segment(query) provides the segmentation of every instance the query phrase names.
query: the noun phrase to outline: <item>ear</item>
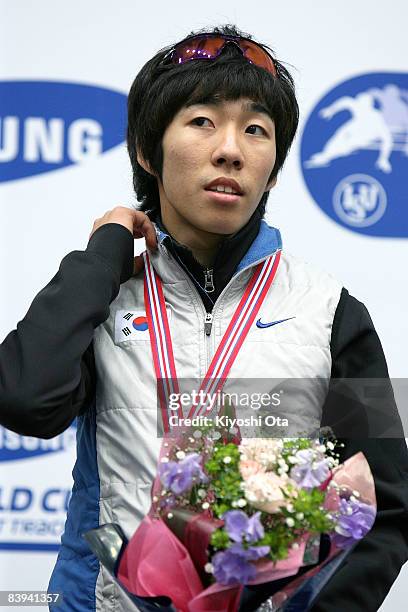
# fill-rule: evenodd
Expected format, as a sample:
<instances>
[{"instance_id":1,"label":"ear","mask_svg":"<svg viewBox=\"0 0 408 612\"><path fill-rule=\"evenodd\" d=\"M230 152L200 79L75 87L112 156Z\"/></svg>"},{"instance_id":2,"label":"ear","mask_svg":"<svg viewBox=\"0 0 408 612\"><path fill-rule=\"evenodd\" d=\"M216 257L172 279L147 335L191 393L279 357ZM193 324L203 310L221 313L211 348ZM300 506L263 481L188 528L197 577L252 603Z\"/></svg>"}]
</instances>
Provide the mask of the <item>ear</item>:
<instances>
[{"instance_id":1,"label":"ear","mask_svg":"<svg viewBox=\"0 0 408 612\"><path fill-rule=\"evenodd\" d=\"M276 176L271 180L269 181L265 189L265 191L268 191L272 189L276 184L277 180L277 176Z\"/></svg>"},{"instance_id":2,"label":"ear","mask_svg":"<svg viewBox=\"0 0 408 612\"><path fill-rule=\"evenodd\" d=\"M138 147L137 150L137 160L138 162L146 172L155 176L155 174L151 168L148 162L145 160L140 151Z\"/></svg>"}]
</instances>

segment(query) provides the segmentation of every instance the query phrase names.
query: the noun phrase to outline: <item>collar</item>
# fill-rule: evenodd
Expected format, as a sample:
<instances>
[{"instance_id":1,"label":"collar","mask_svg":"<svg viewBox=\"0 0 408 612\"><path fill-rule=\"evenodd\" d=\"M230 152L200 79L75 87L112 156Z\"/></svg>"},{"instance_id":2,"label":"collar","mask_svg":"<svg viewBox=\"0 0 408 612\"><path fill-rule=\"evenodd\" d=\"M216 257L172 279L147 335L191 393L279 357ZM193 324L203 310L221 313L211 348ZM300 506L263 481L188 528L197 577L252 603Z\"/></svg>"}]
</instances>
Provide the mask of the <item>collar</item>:
<instances>
[{"instance_id":1,"label":"collar","mask_svg":"<svg viewBox=\"0 0 408 612\"><path fill-rule=\"evenodd\" d=\"M282 244L281 235L279 229L269 225L264 219L261 219L258 226L258 232L252 242L246 250L242 252L231 277L235 276L245 268L251 267L255 264L272 254L277 250L282 249ZM169 234L161 223L160 218L156 217L153 223L156 233L158 243L158 247L157 251L149 251L152 263L164 282L174 282L185 280L186 272L176 263L174 255L170 252L170 240L176 242L174 238ZM224 245L223 251L226 252L229 241L235 238L239 243L240 237L240 233L246 226L243 227L236 235L225 239L222 244Z\"/></svg>"},{"instance_id":2,"label":"collar","mask_svg":"<svg viewBox=\"0 0 408 612\"><path fill-rule=\"evenodd\" d=\"M225 237L219 246L213 265L214 270L224 263L223 262L231 259L230 255L232 250L246 242L247 238L252 238L247 248L240 252L242 256L238 259L234 275L244 268L258 260L263 258L282 248L282 243L281 234L278 228L268 225L264 219L260 218L258 210L256 210L245 226L234 235ZM190 248L178 242L167 230L164 226L159 211L154 220L158 242L162 244L166 241L166 245L172 246L174 250L180 253L188 252L190 256L202 269L207 268L196 260Z\"/></svg>"}]
</instances>

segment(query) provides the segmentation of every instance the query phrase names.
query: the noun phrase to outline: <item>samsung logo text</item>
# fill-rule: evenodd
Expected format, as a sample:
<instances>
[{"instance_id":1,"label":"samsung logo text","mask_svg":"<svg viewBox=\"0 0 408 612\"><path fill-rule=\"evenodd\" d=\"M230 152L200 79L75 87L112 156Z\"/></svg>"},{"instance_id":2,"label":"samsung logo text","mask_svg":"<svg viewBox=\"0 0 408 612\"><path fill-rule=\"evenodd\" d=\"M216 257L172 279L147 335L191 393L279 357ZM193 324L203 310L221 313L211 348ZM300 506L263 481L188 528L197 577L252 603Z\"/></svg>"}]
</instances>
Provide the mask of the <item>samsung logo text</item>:
<instances>
[{"instance_id":1,"label":"samsung logo text","mask_svg":"<svg viewBox=\"0 0 408 612\"><path fill-rule=\"evenodd\" d=\"M91 85L61 82L35 81L0 81L0 182L19 179L59 169L94 159L124 141L126 128L126 96L122 93Z\"/></svg>"}]
</instances>

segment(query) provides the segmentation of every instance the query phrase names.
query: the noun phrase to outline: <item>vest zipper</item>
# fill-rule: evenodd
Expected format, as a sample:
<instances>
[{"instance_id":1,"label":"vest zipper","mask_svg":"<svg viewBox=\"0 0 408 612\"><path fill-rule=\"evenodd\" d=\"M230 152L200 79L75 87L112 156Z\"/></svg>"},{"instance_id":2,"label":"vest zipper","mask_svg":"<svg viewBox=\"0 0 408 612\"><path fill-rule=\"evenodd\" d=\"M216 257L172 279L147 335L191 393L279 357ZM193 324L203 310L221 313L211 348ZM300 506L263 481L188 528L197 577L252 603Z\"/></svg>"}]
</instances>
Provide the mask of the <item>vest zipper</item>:
<instances>
[{"instance_id":1,"label":"vest zipper","mask_svg":"<svg viewBox=\"0 0 408 612\"><path fill-rule=\"evenodd\" d=\"M213 315L212 313L208 313L207 311L205 318L204 326L205 328L205 332L206 336L210 336L212 327Z\"/></svg>"},{"instance_id":2,"label":"vest zipper","mask_svg":"<svg viewBox=\"0 0 408 612\"><path fill-rule=\"evenodd\" d=\"M189 271L184 264L180 259L177 254L173 255L168 254L169 258L173 258L176 263L185 271L188 281L193 284L193 286L195 290L199 296L200 302L204 310L204 306L202 303L202 299L200 294L197 290L195 286L196 284L201 289L205 291L206 291L204 287L201 286L194 276L191 275ZM165 248L166 254L167 252L167 248L163 245L161 245L164 250ZM210 296L209 299L212 303L214 307L214 303Z\"/></svg>"},{"instance_id":3,"label":"vest zipper","mask_svg":"<svg viewBox=\"0 0 408 612\"><path fill-rule=\"evenodd\" d=\"M208 329L210 330L209 334L205 334L210 336L213 321L214 317L214 312L218 304L225 293L235 280L239 277L245 272L254 267L260 263L265 261L269 257L274 253L270 253L253 262L246 266L233 276L224 288L217 298L216 302L213 304L213 308L211 313L206 313L205 308L201 296L195 286L196 281L192 278L182 262L181 262L177 256L177 261L173 256L173 259L177 265L178 265L184 270L186 274L187 280L192 287L196 293L198 297L198 302L201 308L205 313L205 323L207 319L207 315L211 315L211 320L208 320Z\"/></svg>"},{"instance_id":4,"label":"vest zipper","mask_svg":"<svg viewBox=\"0 0 408 612\"><path fill-rule=\"evenodd\" d=\"M208 272L209 274L209 281L213 289L209 291L207 289L207 276L205 279L206 284L203 288L194 277L190 273L184 264L180 259L176 253L175 255L169 253L166 247L161 243L159 243L161 247L169 259L173 259L177 265L185 271L187 279L192 285L198 296L200 305L205 312L205 308L200 293L196 290L195 284L208 293L214 292L215 288L213 284L213 269L208 268L204 271L205 277ZM224 288L214 303L210 297L209 298L213 305L212 312L213 313L216 305L229 287L237 277L239 277L242 273L264 261L274 253L270 253L253 262L246 266L233 276ZM205 335L210 335L211 331L212 319L209 328L209 333ZM276 249L276 251L281 249Z\"/></svg>"},{"instance_id":5,"label":"vest zipper","mask_svg":"<svg viewBox=\"0 0 408 612\"><path fill-rule=\"evenodd\" d=\"M204 288L207 293L211 293L215 291L215 289L213 279L213 269L207 268L204 270L205 284Z\"/></svg>"}]
</instances>

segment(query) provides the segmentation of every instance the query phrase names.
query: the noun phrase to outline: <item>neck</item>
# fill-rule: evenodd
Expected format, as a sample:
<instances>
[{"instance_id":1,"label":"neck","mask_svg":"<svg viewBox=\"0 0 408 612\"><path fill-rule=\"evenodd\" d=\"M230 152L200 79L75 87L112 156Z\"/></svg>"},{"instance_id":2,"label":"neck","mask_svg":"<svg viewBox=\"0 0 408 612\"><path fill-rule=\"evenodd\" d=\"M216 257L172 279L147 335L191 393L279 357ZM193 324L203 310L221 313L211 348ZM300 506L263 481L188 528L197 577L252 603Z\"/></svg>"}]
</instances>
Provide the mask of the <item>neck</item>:
<instances>
[{"instance_id":1,"label":"neck","mask_svg":"<svg viewBox=\"0 0 408 612\"><path fill-rule=\"evenodd\" d=\"M166 215L166 211L164 209L161 214L163 224L167 230L176 241L183 245L188 247L192 252L195 258L202 266L211 267L214 261L219 245L225 236L220 234L216 234L204 231L185 223L184 219L182 223L178 223L177 220L170 215Z\"/></svg>"}]
</instances>

